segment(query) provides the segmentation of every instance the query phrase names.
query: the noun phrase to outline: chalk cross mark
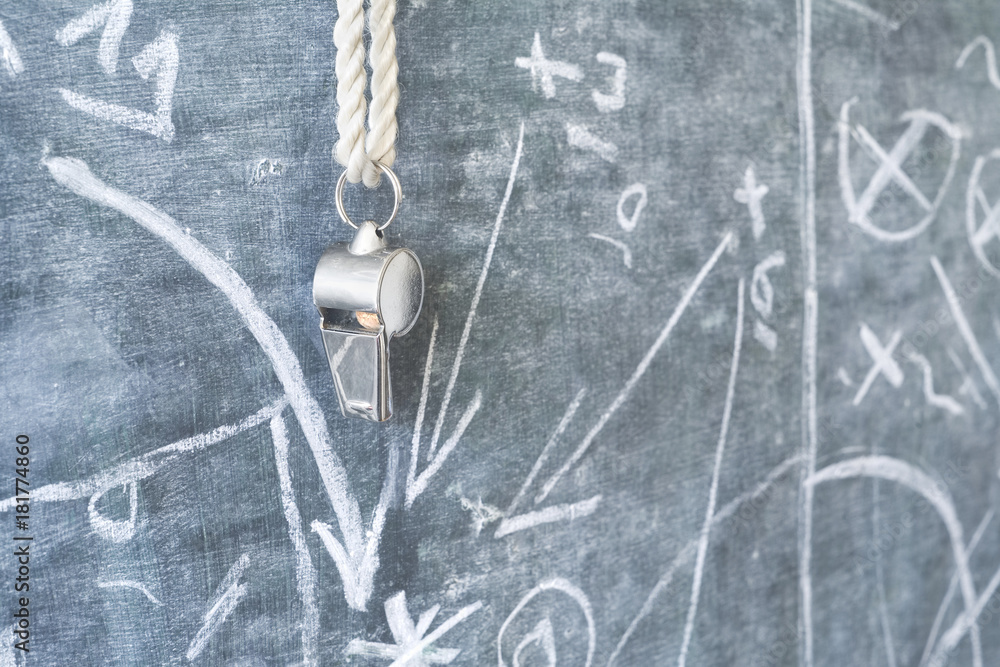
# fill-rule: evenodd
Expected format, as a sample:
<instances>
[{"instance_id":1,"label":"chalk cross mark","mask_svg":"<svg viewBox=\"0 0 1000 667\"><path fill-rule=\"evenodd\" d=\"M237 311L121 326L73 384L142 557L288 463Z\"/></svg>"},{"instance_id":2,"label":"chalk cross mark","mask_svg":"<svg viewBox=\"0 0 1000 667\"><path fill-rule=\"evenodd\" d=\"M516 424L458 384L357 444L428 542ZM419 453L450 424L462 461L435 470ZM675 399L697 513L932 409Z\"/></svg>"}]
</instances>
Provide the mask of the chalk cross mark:
<instances>
[{"instance_id":1,"label":"chalk cross mark","mask_svg":"<svg viewBox=\"0 0 1000 667\"><path fill-rule=\"evenodd\" d=\"M904 376L902 369L892 356L901 339L901 335L899 331L894 332L887 345L883 347L877 337L866 324L862 322L860 333L861 340L870 357L875 362L858 391L853 401L854 406L860 405L875 379L880 375L884 375L893 387L899 388L903 382Z\"/></svg>"}]
</instances>

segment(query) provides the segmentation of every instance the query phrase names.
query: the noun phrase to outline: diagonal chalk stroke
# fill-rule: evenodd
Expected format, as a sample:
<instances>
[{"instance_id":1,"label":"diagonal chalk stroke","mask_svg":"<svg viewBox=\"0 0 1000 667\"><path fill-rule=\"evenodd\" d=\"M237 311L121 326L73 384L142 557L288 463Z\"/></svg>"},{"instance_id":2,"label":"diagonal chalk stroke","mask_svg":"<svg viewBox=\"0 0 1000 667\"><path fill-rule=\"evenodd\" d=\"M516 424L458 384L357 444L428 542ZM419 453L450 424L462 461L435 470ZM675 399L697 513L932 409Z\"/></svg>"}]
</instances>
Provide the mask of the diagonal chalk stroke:
<instances>
[{"instance_id":1,"label":"diagonal chalk stroke","mask_svg":"<svg viewBox=\"0 0 1000 667\"><path fill-rule=\"evenodd\" d=\"M500 538L518 531L529 529L540 525L562 521L571 521L593 514L597 509L602 499L602 495L596 495L586 500L570 504L561 504L503 519L494 534L494 538Z\"/></svg>"},{"instance_id":2,"label":"diagonal chalk stroke","mask_svg":"<svg viewBox=\"0 0 1000 667\"><path fill-rule=\"evenodd\" d=\"M482 395L481 390L477 389L472 401L461 418L455 430L428 466L406 489L406 507L410 508L415 500L427 487L431 477L436 474L450 454L458 444L465 431L482 405Z\"/></svg>"},{"instance_id":3,"label":"diagonal chalk stroke","mask_svg":"<svg viewBox=\"0 0 1000 667\"><path fill-rule=\"evenodd\" d=\"M944 293L953 317L959 330L969 349L970 353L979 369L985 382L1000 405L1000 382L986 358L962 310L960 300L940 262L936 256L931 256L930 261Z\"/></svg>"},{"instance_id":4,"label":"diagonal chalk stroke","mask_svg":"<svg viewBox=\"0 0 1000 667\"><path fill-rule=\"evenodd\" d=\"M977 620L1000 586L1000 568L995 573L978 599L973 609L962 612L949 629L941 638L939 643L928 664L933 665L944 665L948 655L953 652L966 633L970 633L978 629Z\"/></svg>"},{"instance_id":5,"label":"diagonal chalk stroke","mask_svg":"<svg viewBox=\"0 0 1000 667\"><path fill-rule=\"evenodd\" d=\"M404 667L416 656L433 644L445 634L484 606L480 600L476 603L466 606L439 626L435 630L424 637L396 659L389 667Z\"/></svg>"},{"instance_id":6,"label":"diagonal chalk stroke","mask_svg":"<svg viewBox=\"0 0 1000 667\"><path fill-rule=\"evenodd\" d=\"M692 538L675 557L665 572L647 597L639 612L629 625L610 656L607 667L612 667L623 649L633 635L641 621L650 613L657 598L667 590L676 571L696 555L699 542L699 538ZM757 499L771 488L775 482L795 466L802 464L802 457L797 455L787 459L771 470L753 490L743 493L722 507L715 515L712 520L713 527L732 517L743 504Z\"/></svg>"},{"instance_id":7,"label":"diagonal chalk stroke","mask_svg":"<svg viewBox=\"0 0 1000 667\"><path fill-rule=\"evenodd\" d=\"M305 535L291 480L291 473L288 461L289 451L289 440L284 420L279 413L270 420L271 431L280 486L282 505L290 539L296 554L296 583L303 610L301 636L303 659L303 665L311 667L319 664L318 644L320 625L320 616L317 604L317 573L312 561Z\"/></svg>"},{"instance_id":8,"label":"diagonal chalk stroke","mask_svg":"<svg viewBox=\"0 0 1000 667\"><path fill-rule=\"evenodd\" d=\"M623 242L601 234L595 233L588 233L588 237L608 243L622 251L623 255L623 261L626 268L632 268L632 256L631 251L627 245Z\"/></svg>"},{"instance_id":9,"label":"diagonal chalk stroke","mask_svg":"<svg viewBox=\"0 0 1000 667\"><path fill-rule=\"evenodd\" d=\"M732 410L743 336L744 302L744 281L741 277L738 286L738 297L734 348L724 407L720 432L718 439L706 513L698 543L691 597L677 667L685 667L687 655L693 631L695 617L696 617L711 527L714 520L720 474Z\"/></svg>"},{"instance_id":10,"label":"diagonal chalk stroke","mask_svg":"<svg viewBox=\"0 0 1000 667\"><path fill-rule=\"evenodd\" d=\"M332 446L324 414L307 386L297 358L278 327L259 305L251 289L233 269L179 227L175 220L147 203L109 186L95 176L83 161L73 158L45 158L43 162L55 180L78 195L122 213L165 241L187 262L225 295L267 356L305 435L338 521L350 559L350 571L341 571L342 578L356 577L356 573L370 569L365 561L367 554L378 550L370 547L380 541L381 532L370 531L366 543L358 501L350 494L346 469ZM357 596L348 601L353 608L363 610L373 587L373 581L361 581Z\"/></svg>"},{"instance_id":11,"label":"diagonal chalk stroke","mask_svg":"<svg viewBox=\"0 0 1000 667\"><path fill-rule=\"evenodd\" d=\"M551 452L577 412L583 399L587 393L587 388L581 388L568 406L555 431L549 439L514 499L503 515L509 517L518 509L520 502L547 460Z\"/></svg>"},{"instance_id":12,"label":"diagonal chalk stroke","mask_svg":"<svg viewBox=\"0 0 1000 667\"><path fill-rule=\"evenodd\" d=\"M958 587L958 571L952 574L948 589L940 605L926 643L925 648L919 663L921 667L925 666L936 643L940 627L955 595ZM990 509L984 516L977 528L968 545L967 551L970 558L985 532L995 515L994 509Z\"/></svg>"},{"instance_id":13,"label":"diagonal chalk stroke","mask_svg":"<svg viewBox=\"0 0 1000 667\"><path fill-rule=\"evenodd\" d=\"M562 466L545 484L541 492L535 499L536 504L542 502L548 495L559 480L586 452L594 440L614 414L628 399L635 386L645 373L658 351L666 341L698 290L732 240L734 234L730 231L724 237L708 260L702 267L691 284L687 288L678 304L662 330L622 389L584 438L578 447Z\"/></svg>"},{"instance_id":14,"label":"diagonal chalk stroke","mask_svg":"<svg viewBox=\"0 0 1000 667\"><path fill-rule=\"evenodd\" d=\"M489 270L517 173L522 154L525 125L521 122L519 137L504 196L500 206L481 271L462 333L443 401L436 420L429 449L429 456L435 452L463 359L465 348L468 342L471 329Z\"/></svg>"},{"instance_id":15,"label":"diagonal chalk stroke","mask_svg":"<svg viewBox=\"0 0 1000 667\"><path fill-rule=\"evenodd\" d=\"M216 591L216 600L204 617L204 623L189 646L186 656L188 661L194 661L203 651L213 634L218 631L248 591L249 585L238 583L249 562L249 557L245 552L231 568Z\"/></svg>"},{"instance_id":16,"label":"diagonal chalk stroke","mask_svg":"<svg viewBox=\"0 0 1000 667\"><path fill-rule=\"evenodd\" d=\"M0 57L10 77L14 77L24 71L24 66L17 49L13 42L2 21L0 21Z\"/></svg>"}]
</instances>

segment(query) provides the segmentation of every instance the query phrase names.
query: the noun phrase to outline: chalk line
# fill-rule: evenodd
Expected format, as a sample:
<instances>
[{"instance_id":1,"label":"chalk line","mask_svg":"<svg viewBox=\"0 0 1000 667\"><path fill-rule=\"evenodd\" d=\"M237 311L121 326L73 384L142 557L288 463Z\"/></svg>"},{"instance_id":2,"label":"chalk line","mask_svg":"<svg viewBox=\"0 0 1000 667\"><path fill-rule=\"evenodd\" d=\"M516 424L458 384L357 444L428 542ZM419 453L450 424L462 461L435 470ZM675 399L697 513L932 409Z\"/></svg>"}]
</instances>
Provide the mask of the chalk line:
<instances>
[{"instance_id":1,"label":"chalk line","mask_svg":"<svg viewBox=\"0 0 1000 667\"><path fill-rule=\"evenodd\" d=\"M128 580L114 580L112 581L104 581L96 583L99 588L130 588L141 592L153 603L160 606L164 605L158 598L151 593L145 585L139 582Z\"/></svg>"},{"instance_id":2,"label":"chalk line","mask_svg":"<svg viewBox=\"0 0 1000 667\"><path fill-rule=\"evenodd\" d=\"M588 233L588 237L603 241L610 244L620 250L623 254L623 259L624 265L628 268L632 268L632 256L631 251L627 245L623 242L601 234L595 233Z\"/></svg>"},{"instance_id":3,"label":"chalk line","mask_svg":"<svg viewBox=\"0 0 1000 667\"><path fill-rule=\"evenodd\" d=\"M303 609L301 636L303 651L303 664L311 666L319 664L318 642L320 625L320 617L317 602L317 573L313 564L306 540L301 517L295 499L288 459L289 453L289 443L286 425L280 414L271 418L270 425L277 469L280 483L282 506L288 529L289 538L292 543L296 556L296 582Z\"/></svg>"},{"instance_id":4,"label":"chalk line","mask_svg":"<svg viewBox=\"0 0 1000 667\"><path fill-rule=\"evenodd\" d=\"M410 508L417 497L426 490L431 477L436 474L450 454L458 444L465 431L480 408L482 403L482 391L477 389L472 401L461 418L455 430L425 470L416 478L412 484L408 484L406 490L406 507Z\"/></svg>"},{"instance_id":5,"label":"chalk line","mask_svg":"<svg viewBox=\"0 0 1000 667\"><path fill-rule=\"evenodd\" d=\"M55 38L61 46L71 46L87 35L102 27L103 29L98 48L98 61L106 74L113 74L116 70L120 44L129 25L133 9L132 0L109 0L103 3L94 5L82 15L72 20L56 33Z\"/></svg>"},{"instance_id":6,"label":"chalk line","mask_svg":"<svg viewBox=\"0 0 1000 667\"><path fill-rule=\"evenodd\" d=\"M248 591L249 584L240 584L239 580L249 562L249 556L244 553L231 568L216 592L217 598L204 617L204 623L192 641L186 653L187 661L193 661L201 654L210 639L220 628ZM219 592L224 588L224 592Z\"/></svg>"},{"instance_id":7,"label":"chalk line","mask_svg":"<svg viewBox=\"0 0 1000 667\"><path fill-rule=\"evenodd\" d=\"M974 39L967 45L963 49L956 63L955 68L959 69L963 68L967 60L977 47L982 47L984 51L984 55L988 78L992 86L1000 90L1000 75L998 71L994 46L991 40L984 35L980 35Z\"/></svg>"},{"instance_id":8,"label":"chalk line","mask_svg":"<svg viewBox=\"0 0 1000 667\"><path fill-rule=\"evenodd\" d=\"M515 532L532 528L544 524L562 521L570 521L587 516L594 513L602 500L602 495L596 495L586 500L570 504L561 504L503 519L499 525L494 535L495 538L500 538Z\"/></svg>"},{"instance_id":9,"label":"chalk line","mask_svg":"<svg viewBox=\"0 0 1000 667\"><path fill-rule=\"evenodd\" d=\"M512 192L522 154L525 124L521 122L518 141L505 192L496 219L481 271L462 333L443 401L436 420L430 447L430 454L436 450L440 435L464 356L465 348L468 342L471 329L489 270L506 211Z\"/></svg>"},{"instance_id":10,"label":"chalk line","mask_svg":"<svg viewBox=\"0 0 1000 667\"><path fill-rule=\"evenodd\" d=\"M711 527L714 519L720 473L731 416L743 336L744 294L744 279L741 278L738 285L738 298L734 347L720 431L718 439L706 513L698 543L689 608L683 634L683 638L678 660L678 667L685 667L687 655L693 631L698 605Z\"/></svg>"},{"instance_id":11,"label":"chalk line","mask_svg":"<svg viewBox=\"0 0 1000 667\"><path fill-rule=\"evenodd\" d=\"M420 654L446 633L477 611L483 607L481 600L476 603L466 606L443 623L436 629L400 655L389 667L405 667L412 658Z\"/></svg>"},{"instance_id":12,"label":"chalk line","mask_svg":"<svg viewBox=\"0 0 1000 667\"><path fill-rule=\"evenodd\" d=\"M930 665L944 665L949 654L955 649L966 633L979 629L975 623L1000 586L1000 569L998 569L979 597L973 609L963 612L941 638L936 649L929 662Z\"/></svg>"},{"instance_id":13,"label":"chalk line","mask_svg":"<svg viewBox=\"0 0 1000 667\"><path fill-rule=\"evenodd\" d=\"M925 398L930 405L946 410L955 416L959 416L963 415L965 411L962 405L949 395L937 394L934 389L933 369L928 359L920 353L912 352L908 356L912 362L921 367L923 374L923 391Z\"/></svg>"},{"instance_id":14,"label":"chalk line","mask_svg":"<svg viewBox=\"0 0 1000 667\"><path fill-rule=\"evenodd\" d=\"M797 36L796 75L799 127L800 165L799 184L801 207L801 221L800 230L803 260L804 304L802 342L802 438L803 460L799 509L799 573L800 607L798 630L802 640L799 644L799 663L801 667L813 667L812 587L811 575L813 488L804 482L815 472L818 446L817 427L817 350L818 328L817 253L815 216L816 161L812 74L812 0L796 0Z\"/></svg>"},{"instance_id":15,"label":"chalk line","mask_svg":"<svg viewBox=\"0 0 1000 667\"><path fill-rule=\"evenodd\" d=\"M569 123L566 123L567 140L570 145L593 152L606 161L614 163L617 160L618 148L615 144L602 140L585 128L581 126Z\"/></svg>"},{"instance_id":16,"label":"chalk line","mask_svg":"<svg viewBox=\"0 0 1000 667\"><path fill-rule=\"evenodd\" d=\"M878 455L858 457L835 463L816 472L806 480L807 486L814 487L821 483L861 477L884 479L904 486L920 495L934 507L945 526L951 544L963 600L967 611L975 609L977 602L975 587L968 564L968 559L962 535L962 526L949 493L926 474L910 464L896 458ZM974 666L982 667L974 647Z\"/></svg>"},{"instance_id":17,"label":"chalk line","mask_svg":"<svg viewBox=\"0 0 1000 667\"><path fill-rule=\"evenodd\" d=\"M732 240L733 233L729 231L718 245L710 258L702 267L692 282L685 291L680 301L657 338L638 365L633 373L619 393L584 438L578 447L562 466L546 483L535 501L536 505L545 499L559 480L586 452L594 440L617 410L626 402L635 386L645 373L657 353L667 339L702 284Z\"/></svg>"},{"instance_id":18,"label":"chalk line","mask_svg":"<svg viewBox=\"0 0 1000 667\"><path fill-rule=\"evenodd\" d=\"M696 555L700 538L693 538L678 553L645 600L637 615L632 621L617 644L608 661L607 667L612 667L622 650L636 630L639 624L651 611L656 600L669 586L676 571L688 561ZM721 508L712 519L713 527L732 517L743 504L756 499L769 490L776 481L794 467L802 462L802 455L796 455L787 459L771 470L753 490L741 494Z\"/></svg>"},{"instance_id":19,"label":"chalk line","mask_svg":"<svg viewBox=\"0 0 1000 667\"><path fill-rule=\"evenodd\" d=\"M579 606L585 617L588 634L588 649L584 667L591 667L593 657L596 647L596 627L594 622L592 606L583 591L571 582L561 577L557 577L542 582L530 590L519 602L505 620L500 629L497 640L497 647L498 667L506 667L506 663L503 658L503 638L506 631L512 621L530 601L543 592L552 591L557 591L571 598Z\"/></svg>"},{"instance_id":20,"label":"chalk line","mask_svg":"<svg viewBox=\"0 0 1000 667\"><path fill-rule=\"evenodd\" d=\"M880 375L884 375L886 379L893 387L898 388L902 385L904 375L901 369L893 357L896 348L901 341L901 331L896 331L892 334L888 343L883 347L872 330L862 321L860 329L860 337L865 348L874 363L851 403L855 406L860 405L873 383Z\"/></svg>"},{"instance_id":21,"label":"chalk line","mask_svg":"<svg viewBox=\"0 0 1000 667\"><path fill-rule=\"evenodd\" d=\"M533 87L540 80L543 95L547 98L553 98L556 93L553 77L558 76L573 81L579 81L583 79L583 73L577 66L566 62L550 60L546 58L540 40L540 34L536 32L529 57L515 57L515 65L520 68L527 69L531 72Z\"/></svg>"},{"instance_id":22,"label":"chalk line","mask_svg":"<svg viewBox=\"0 0 1000 667\"><path fill-rule=\"evenodd\" d=\"M941 286L956 324L969 349L971 355L981 373L986 384L1000 405L1000 382L986 358L962 310L959 298L940 262L935 255L929 259Z\"/></svg>"},{"instance_id":23,"label":"chalk line","mask_svg":"<svg viewBox=\"0 0 1000 667\"><path fill-rule=\"evenodd\" d=\"M0 56L9 75L14 77L24 71L24 66L17 49L13 42L2 21L0 21Z\"/></svg>"},{"instance_id":24,"label":"chalk line","mask_svg":"<svg viewBox=\"0 0 1000 667\"><path fill-rule=\"evenodd\" d=\"M154 474L166 464L174 460L181 454L196 452L205 449L267 421L280 412L289 404L282 398L235 424L221 426L211 431L180 440L129 460L106 471L98 473L84 480L48 484L33 490L31 496L33 502L60 502L87 498L115 487L140 481ZM0 512L13 510L17 503L16 496L0 501Z\"/></svg>"},{"instance_id":25,"label":"chalk line","mask_svg":"<svg viewBox=\"0 0 1000 667\"><path fill-rule=\"evenodd\" d=\"M939 630L945 615L957 591L958 585L958 570L952 574L947 592L942 600L928 636L919 664L922 667L926 665L937 640ZM969 558L978 545L985 532L995 515L994 509L990 509L986 513L977 528L970 541L967 550Z\"/></svg>"},{"instance_id":26,"label":"chalk line","mask_svg":"<svg viewBox=\"0 0 1000 667\"><path fill-rule=\"evenodd\" d=\"M232 268L190 235L185 233L172 218L143 201L110 187L93 175L85 163L75 158L47 158L43 161L56 181L80 196L120 212L165 241L186 261L224 294L267 356L295 414L312 452L338 521L348 552L352 557L350 571L340 571L345 580L366 567L362 564L365 536L358 504L349 491L347 473L339 457L333 449L323 412L307 386L298 361L287 341L272 319L262 310L250 288ZM348 601L353 608L363 610L372 589L373 581L365 581L360 596ZM367 540L377 543L382 535L372 532Z\"/></svg>"},{"instance_id":27,"label":"chalk line","mask_svg":"<svg viewBox=\"0 0 1000 667\"><path fill-rule=\"evenodd\" d=\"M574 398L567 407L556 429L550 437L518 492L504 514L508 518L515 512L524 496L543 466L547 461L551 451L556 445L558 441L572 420L588 390L584 387L578 391Z\"/></svg>"},{"instance_id":28,"label":"chalk line","mask_svg":"<svg viewBox=\"0 0 1000 667\"><path fill-rule=\"evenodd\" d=\"M881 13L855 0L833 0L833 2L853 11L886 31L897 31L901 26L900 22L895 20L890 19Z\"/></svg>"}]
</instances>

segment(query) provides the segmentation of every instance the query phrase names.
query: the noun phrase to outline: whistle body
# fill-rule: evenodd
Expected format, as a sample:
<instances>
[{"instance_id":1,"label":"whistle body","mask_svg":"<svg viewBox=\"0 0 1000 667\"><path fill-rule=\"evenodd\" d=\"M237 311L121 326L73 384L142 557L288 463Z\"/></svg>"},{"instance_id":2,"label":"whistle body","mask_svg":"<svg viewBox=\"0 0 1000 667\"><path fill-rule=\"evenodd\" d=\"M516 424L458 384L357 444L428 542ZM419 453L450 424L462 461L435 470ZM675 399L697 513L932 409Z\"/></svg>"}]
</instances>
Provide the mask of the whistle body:
<instances>
[{"instance_id":1,"label":"whistle body","mask_svg":"<svg viewBox=\"0 0 1000 667\"><path fill-rule=\"evenodd\" d=\"M340 407L344 415L378 422L387 420L393 414L389 364L389 344L392 337L407 333L416 321L422 305L423 293L423 277L421 264L413 252L404 248L389 248L374 222L365 222L360 225L351 243L339 243L329 246L319 260L314 274L313 291L314 302L320 314L320 328Z\"/></svg>"}]
</instances>

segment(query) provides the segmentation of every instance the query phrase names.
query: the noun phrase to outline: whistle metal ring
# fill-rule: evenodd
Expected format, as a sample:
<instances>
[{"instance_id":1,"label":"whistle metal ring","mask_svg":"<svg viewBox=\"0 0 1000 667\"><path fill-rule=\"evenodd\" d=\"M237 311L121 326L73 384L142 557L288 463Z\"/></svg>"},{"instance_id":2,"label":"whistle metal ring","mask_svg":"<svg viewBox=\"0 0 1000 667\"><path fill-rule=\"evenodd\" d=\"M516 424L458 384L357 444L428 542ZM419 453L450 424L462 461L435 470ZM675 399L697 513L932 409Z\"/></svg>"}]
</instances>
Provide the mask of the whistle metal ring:
<instances>
[{"instance_id":1,"label":"whistle metal ring","mask_svg":"<svg viewBox=\"0 0 1000 667\"><path fill-rule=\"evenodd\" d=\"M398 213L400 203L403 197L400 181L392 169L384 165L377 161L373 162L377 168L388 177L394 192L394 204L392 212L387 221L386 221L376 228L380 231L383 230L391 224L395 219ZM336 186L335 197L336 208L342 220L355 229L358 229L358 225L352 221L346 211L343 201L343 195L344 187L347 181L347 171L345 170L339 178Z\"/></svg>"}]
</instances>

